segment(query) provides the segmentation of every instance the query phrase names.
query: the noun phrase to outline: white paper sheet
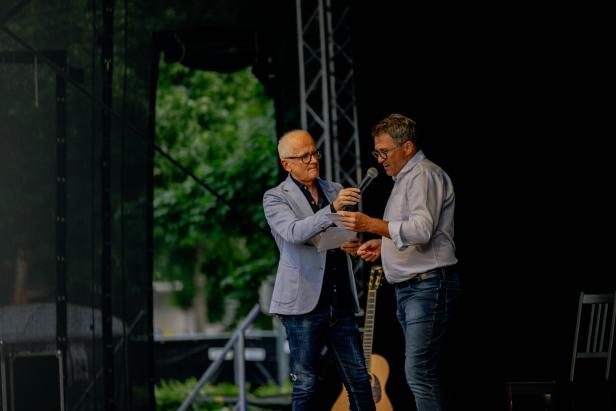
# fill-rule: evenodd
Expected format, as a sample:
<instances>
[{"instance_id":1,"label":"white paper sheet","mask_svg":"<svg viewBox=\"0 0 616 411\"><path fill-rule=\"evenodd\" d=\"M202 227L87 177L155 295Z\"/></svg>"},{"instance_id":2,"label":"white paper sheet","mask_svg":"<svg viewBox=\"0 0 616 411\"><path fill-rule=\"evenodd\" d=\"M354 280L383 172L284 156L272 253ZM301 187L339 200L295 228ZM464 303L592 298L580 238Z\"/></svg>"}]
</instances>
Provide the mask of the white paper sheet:
<instances>
[{"instance_id":1,"label":"white paper sheet","mask_svg":"<svg viewBox=\"0 0 616 411\"><path fill-rule=\"evenodd\" d=\"M340 245L349 240L356 237L356 233L341 227L331 227L324 231L320 236L317 246L318 251L323 251L331 249L340 247Z\"/></svg>"}]
</instances>

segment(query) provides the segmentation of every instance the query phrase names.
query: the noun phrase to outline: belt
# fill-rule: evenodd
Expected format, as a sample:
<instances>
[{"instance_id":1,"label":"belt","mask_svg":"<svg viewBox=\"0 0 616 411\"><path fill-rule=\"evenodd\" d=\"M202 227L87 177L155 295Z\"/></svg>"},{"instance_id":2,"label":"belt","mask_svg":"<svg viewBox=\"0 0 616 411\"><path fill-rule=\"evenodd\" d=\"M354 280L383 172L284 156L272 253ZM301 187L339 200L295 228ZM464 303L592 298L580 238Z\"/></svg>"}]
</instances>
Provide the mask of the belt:
<instances>
[{"instance_id":1,"label":"belt","mask_svg":"<svg viewBox=\"0 0 616 411\"><path fill-rule=\"evenodd\" d=\"M446 279L447 275L453 272L455 268L455 264L450 266L440 267L421 273L417 274L411 278L407 280L401 282L395 283L395 287L404 287L410 284L414 284L428 279L436 277L440 275Z\"/></svg>"}]
</instances>

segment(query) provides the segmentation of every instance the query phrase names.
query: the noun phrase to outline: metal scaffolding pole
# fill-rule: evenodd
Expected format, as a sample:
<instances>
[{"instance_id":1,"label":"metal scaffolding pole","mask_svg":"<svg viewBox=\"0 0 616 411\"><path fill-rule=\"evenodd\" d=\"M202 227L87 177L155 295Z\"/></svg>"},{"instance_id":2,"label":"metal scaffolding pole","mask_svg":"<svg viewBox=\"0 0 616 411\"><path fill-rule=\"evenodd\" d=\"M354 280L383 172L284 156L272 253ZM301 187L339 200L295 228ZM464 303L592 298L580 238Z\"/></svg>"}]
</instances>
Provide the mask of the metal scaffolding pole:
<instances>
[{"instance_id":1,"label":"metal scaffolding pole","mask_svg":"<svg viewBox=\"0 0 616 411\"><path fill-rule=\"evenodd\" d=\"M331 0L296 0L300 91L300 106L301 126L312 134L318 146L325 154L323 162L326 178L337 181L346 186L356 186L361 179L360 148L355 101L354 78L349 18L350 4L346 1L337 1L332 4Z\"/></svg>"},{"instance_id":2,"label":"metal scaffolding pole","mask_svg":"<svg viewBox=\"0 0 616 411\"><path fill-rule=\"evenodd\" d=\"M301 127L309 132L315 139L318 147L324 153L323 164L325 178L341 183L344 187L358 186L362 176L359 135L358 130L350 24L350 4L348 0L296 0L296 6L300 93L300 107ZM360 260L353 266L360 296L364 293L361 278L358 274L364 263Z\"/></svg>"}]
</instances>

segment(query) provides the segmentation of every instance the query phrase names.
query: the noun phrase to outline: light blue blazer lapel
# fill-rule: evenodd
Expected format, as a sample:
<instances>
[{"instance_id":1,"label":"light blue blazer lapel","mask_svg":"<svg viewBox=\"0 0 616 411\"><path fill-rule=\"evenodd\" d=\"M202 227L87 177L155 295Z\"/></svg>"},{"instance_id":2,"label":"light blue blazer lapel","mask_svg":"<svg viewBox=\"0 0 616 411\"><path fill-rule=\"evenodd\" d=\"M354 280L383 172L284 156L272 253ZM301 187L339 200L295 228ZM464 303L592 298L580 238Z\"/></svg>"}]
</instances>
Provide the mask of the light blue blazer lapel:
<instances>
[{"instance_id":1,"label":"light blue blazer lapel","mask_svg":"<svg viewBox=\"0 0 616 411\"><path fill-rule=\"evenodd\" d=\"M317 181L319 183L322 190L325 195L329 201L330 205L336 197L336 191L334 185L320 178L318 178Z\"/></svg>"},{"instance_id":2,"label":"light blue blazer lapel","mask_svg":"<svg viewBox=\"0 0 616 411\"><path fill-rule=\"evenodd\" d=\"M295 182L291 179L290 174L285 181L282 186L282 190L285 194L292 208L300 219L310 216L314 214L306 198L300 189Z\"/></svg>"}]
</instances>

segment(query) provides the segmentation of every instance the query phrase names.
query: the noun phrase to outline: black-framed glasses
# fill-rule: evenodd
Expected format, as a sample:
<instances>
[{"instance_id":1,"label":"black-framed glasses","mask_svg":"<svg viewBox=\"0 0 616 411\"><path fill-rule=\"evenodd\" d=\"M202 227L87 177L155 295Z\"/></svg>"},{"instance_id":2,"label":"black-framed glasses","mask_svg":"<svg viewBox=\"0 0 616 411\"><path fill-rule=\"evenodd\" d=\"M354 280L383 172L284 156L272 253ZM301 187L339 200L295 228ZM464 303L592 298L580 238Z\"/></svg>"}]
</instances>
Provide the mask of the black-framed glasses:
<instances>
[{"instance_id":1,"label":"black-framed glasses","mask_svg":"<svg viewBox=\"0 0 616 411\"><path fill-rule=\"evenodd\" d=\"M378 160L380 157L384 160L386 160L389 154L395 150L401 147L401 145L399 145L391 149L388 149L374 150L370 153Z\"/></svg>"},{"instance_id":2,"label":"black-framed glasses","mask_svg":"<svg viewBox=\"0 0 616 411\"><path fill-rule=\"evenodd\" d=\"M322 153L318 150L315 151L310 153L307 153L301 156L295 156L285 157L285 159L300 159L301 162L305 164L309 164L311 160L312 156L313 157L318 160L322 157Z\"/></svg>"}]
</instances>

